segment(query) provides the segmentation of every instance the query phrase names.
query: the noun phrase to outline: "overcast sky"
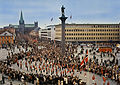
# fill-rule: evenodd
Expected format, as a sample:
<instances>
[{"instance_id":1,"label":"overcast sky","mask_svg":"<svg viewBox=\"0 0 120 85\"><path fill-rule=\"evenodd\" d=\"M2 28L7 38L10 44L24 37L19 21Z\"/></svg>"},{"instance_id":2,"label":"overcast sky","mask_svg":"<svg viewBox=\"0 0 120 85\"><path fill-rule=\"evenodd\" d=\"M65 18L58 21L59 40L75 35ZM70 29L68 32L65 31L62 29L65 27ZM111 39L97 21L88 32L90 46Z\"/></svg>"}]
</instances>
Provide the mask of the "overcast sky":
<instances>
[{"instance_id":1,"label":"overcast sky","mask_svg":"<svg viewBox=\"0 0 120 85\"><path fill-rule=\"evenodd\" d=\"M111 24L115 23L119 23L120 21L120 0L0 0L0 27L7 26L5 25L12 24L18 24L19 19L21 10L22 10L25 23L34 23L34 21L38 21L39 22L39 26L43 28L48 25L54 24L58 24L61 23L59 19L60 15L61 17L61 13L60 9L62 5L64 5L66 9L65 10L65 15L69 17L72 15L72 19L68 18L66 22L67 23L81 23L79 24L88 23L90 24L95 23L100 23L98 24L105 23L111 23ZM53 20L51 23L51 18L53 18Z\"/></svg>"}]
</instances>

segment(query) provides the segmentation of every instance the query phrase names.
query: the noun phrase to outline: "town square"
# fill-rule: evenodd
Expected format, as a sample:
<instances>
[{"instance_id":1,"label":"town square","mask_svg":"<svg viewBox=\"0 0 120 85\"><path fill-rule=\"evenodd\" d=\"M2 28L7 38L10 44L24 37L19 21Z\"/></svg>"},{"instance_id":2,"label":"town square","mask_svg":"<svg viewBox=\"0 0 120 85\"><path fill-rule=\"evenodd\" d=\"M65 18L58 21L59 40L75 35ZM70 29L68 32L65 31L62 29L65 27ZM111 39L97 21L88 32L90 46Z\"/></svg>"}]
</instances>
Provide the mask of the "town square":
<instances>
[{"instance_id":1,"label":"town square","mask_svg":"<svg viewBox=\"0 0 120 85\"><path fill-rule=\"evenodd\" d=\"M87 3L82 0L71 1L60 0L59 2L58 0L51 2L51 0L45 0L48 2L36 0L36 2L29 0L24 1L29 4L25 4L23 0L16 2L16 0L12 1L7 0L2 2L1 6L0 11L3 15L0 16L0 25L3 27L0 27L0 85L120 85L120 23L114 23L113 17L110 18L106 12L107 8L104 9L106 15L101 14L101 11L96 11L99 9L104 10L100 7L99 6L102 2L103 6L108 7L110 10L114 4L118 5L117 3L107 2L112 6L104 5L102 1L94 1L95 5L91 2L93 1L89 2L94 5L90 9L88 5L87 7L82 9L88 10L86 12L81 9L79 11L78 7L83 7L82 3L85 4ZM19 16L14 15L14 18L10 18L9 22L4 21L2 16L4 16L5 13L9 14L12 17L12 12L18 13L16 10L20 10L19 12ZM78 18L84 16L88 17L87 16L91 15L92 19L88 18L86 19L91 23L82 23L78 21L77 22ZM19 18L18 24L12 22L11 20L16 19L15 17ZM89 10L93 11L91 9L97 10L92 13L94 14L89 13ZM110 14L116 16L119 18L116 14L116 10L114 10L115 14ZM101 23L105 20L109 20L106 23ZM34 23L28 22L35 19ZM98 21L102 21L97 23L96 16ZM49 16L51 19L45 18ZM3 4L7 6L4 8ZM92 23L92 21L93 20L96 22ZM10 13L9 10L13 10ZM85 18L83 19L81 18L84 22ZM109 17L108 19L105 17ZM120 3L119 1L116 2ZM83 11L83 15L82 14Z\"/></svg>"}]
</instances>

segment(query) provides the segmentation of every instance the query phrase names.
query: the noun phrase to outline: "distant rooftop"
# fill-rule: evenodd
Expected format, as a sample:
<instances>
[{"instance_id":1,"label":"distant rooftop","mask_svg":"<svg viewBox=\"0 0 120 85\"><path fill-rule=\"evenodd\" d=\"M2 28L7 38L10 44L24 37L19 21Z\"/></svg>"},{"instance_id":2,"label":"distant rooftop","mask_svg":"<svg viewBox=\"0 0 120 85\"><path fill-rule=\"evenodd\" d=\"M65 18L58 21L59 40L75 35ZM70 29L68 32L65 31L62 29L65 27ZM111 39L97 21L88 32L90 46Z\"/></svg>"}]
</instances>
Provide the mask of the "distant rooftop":
<instances>
[{"instance_id":1,"label":"distant rooftop","mask_svg":"<svg viewBox=\"0 0 120 85\"><path fill-rule=\"evenodd\" d=\"M35 24L25 24L25 27L35 27Z\"/></svg>"},{"instance_id":2,"label":"distant rooftop","mask_svg":"<svg viewBox=\"0 0 120 85\"><path fill-rule=\"evenodd\" d=\"M5 26L6 29L8 27L19 28L19 25L15 25L9 24L9 26ZM25 28L34 27L35 27L35 24L25 24Z\"/></svg>"}]
</instances>

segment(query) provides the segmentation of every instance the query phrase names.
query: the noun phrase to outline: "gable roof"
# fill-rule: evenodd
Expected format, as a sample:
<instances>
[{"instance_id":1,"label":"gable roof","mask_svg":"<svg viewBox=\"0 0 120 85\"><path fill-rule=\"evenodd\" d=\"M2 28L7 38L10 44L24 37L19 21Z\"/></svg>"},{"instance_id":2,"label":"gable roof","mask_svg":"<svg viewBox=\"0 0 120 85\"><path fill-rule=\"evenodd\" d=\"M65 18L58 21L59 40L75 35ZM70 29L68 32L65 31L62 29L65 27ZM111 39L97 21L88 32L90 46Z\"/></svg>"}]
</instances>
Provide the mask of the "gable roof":
<instances>
[{"instance_id":1,"label":"gable roof","mask_svg":"<svg viewBox=\"0 0 120 85\"><path fill-rule=\"evenodd\" d=\"M0 34L0 36L13 36L13 34L7 31L4 31L4 32Z\"/></svg>"}]
</instances>

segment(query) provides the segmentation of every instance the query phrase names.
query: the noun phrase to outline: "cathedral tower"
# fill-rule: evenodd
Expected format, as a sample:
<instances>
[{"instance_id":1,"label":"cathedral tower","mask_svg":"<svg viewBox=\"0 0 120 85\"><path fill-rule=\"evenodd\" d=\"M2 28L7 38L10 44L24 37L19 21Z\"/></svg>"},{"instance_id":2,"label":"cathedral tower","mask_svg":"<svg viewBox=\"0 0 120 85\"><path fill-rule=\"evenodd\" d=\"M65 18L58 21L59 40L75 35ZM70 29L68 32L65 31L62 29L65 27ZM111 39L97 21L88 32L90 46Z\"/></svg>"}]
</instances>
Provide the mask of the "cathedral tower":
<instances>
[{"instance_id":1,"label":"cathedral tower","mask_svg":"<svg viewBox=\"0 0 120 85\"><path fill-rule=\"evenodd\" d=\"M22 10L21 13L19 23L19 32L22 34L24 34L25 25L23 17Z\"/></svg>"}]
</instances>

